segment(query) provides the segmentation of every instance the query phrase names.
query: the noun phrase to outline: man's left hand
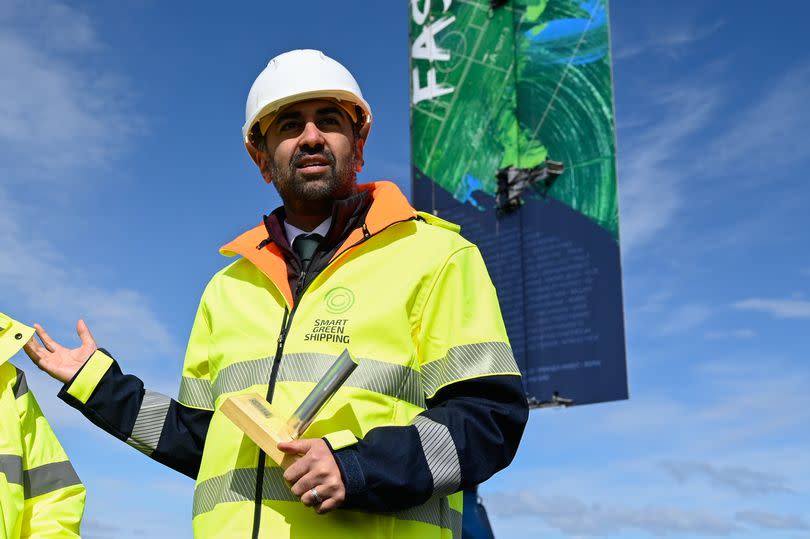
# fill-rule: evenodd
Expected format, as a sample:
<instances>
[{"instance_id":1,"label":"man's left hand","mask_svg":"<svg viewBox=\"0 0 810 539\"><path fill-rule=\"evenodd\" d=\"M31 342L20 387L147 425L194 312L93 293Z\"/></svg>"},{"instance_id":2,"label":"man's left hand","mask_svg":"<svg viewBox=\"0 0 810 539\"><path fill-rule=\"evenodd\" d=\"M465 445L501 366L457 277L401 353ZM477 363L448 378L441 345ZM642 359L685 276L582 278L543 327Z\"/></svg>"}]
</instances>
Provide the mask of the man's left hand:
<instances>
[{"instance_id":1,"label":"man's left hand","mask_svg":"<svg viewBox=\"0 0 810 539\"><path fill-rule=\"evenodd\" d=\"M293 494L299 497L304 505L314 507L315 511L321 514L326 513L340 506L344 502L346 492L339 468L331 451L323 439L301 439L289 442L282 442L278 444L278 449L290 455L301 455L284 473L284 478L290 483ZM319 504L313 492L313 488L321 500Z\"/></svg>"}]
</instances>

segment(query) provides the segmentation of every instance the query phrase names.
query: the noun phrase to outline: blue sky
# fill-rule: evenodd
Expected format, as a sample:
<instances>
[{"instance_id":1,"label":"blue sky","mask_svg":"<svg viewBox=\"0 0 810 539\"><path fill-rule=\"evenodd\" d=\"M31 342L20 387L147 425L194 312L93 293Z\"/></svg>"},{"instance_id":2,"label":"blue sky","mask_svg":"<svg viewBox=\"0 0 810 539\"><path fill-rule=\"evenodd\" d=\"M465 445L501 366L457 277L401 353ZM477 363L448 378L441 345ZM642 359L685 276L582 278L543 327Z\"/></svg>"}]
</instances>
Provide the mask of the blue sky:
<instances>
[{"instance_id":1,"label":"blue sky","mask_svg":"<svg viewBox=\"0 0 810 539\"><path fill-rule=\"evenodd\" d=\"M556 538L739 537L810 539L810 367L807 363L810 279L806 171L810 161L810 49L805 45L810 9L797 2L614 2L611 11L618 132L621 225L631 399L620 403L533 412L516 461L481 488L498 537ZM0 5L0 309L28 322L40 321L62 342L75 342L74 321L84 316L100 342L153 389L176 395L185 342L203 285L225 262L216 249L280 203L275 191L264 184L241 146L241 129L248 86L270 57L290 48L321 48L354 72L376 114L361 181L389 177L409 193L407 4L403 2L244 3L227 9L200 2L60 3L41 0L4 0ZM97 429L54 397L59 387L20 355L16 358L90 491L84 529L86 538L190 537L191 481L151 461Z\"/></svg>"}]
</instances>

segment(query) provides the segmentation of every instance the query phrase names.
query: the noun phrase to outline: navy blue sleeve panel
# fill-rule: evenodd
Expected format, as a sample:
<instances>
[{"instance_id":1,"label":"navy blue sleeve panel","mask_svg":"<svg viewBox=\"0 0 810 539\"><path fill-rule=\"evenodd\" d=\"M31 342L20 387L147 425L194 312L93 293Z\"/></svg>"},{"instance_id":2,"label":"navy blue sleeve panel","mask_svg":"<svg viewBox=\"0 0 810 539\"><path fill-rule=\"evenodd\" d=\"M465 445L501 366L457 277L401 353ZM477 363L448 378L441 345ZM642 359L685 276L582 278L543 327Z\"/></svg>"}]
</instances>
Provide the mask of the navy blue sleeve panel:
<instances>
[{"instance_id":1,"label":"navy blue sleeve panel","mask_svg":"<svg viewBox=\"0 0 810 539\"><path fill-rule=\"evenodd\" d=\"M213 411L190 408L172 399L156 448L149 456L155 460L195 480L199 470L208 429L213 413Z\"/></svg>"},{"instance_id":2,"label":"navy blue sleeve panel","mask_svg":"<svg viewBox=\"0 0 810 539\"><path fill-rule=\"evenodd\" d=\"M529 409L521 378L515 375L495 375L458 382L447 386L440 390L428 404L429 408L423 415L447 427L455 445L461 470L460 484L458 490L471 488L485 481L497 472L509 465L516 454L528 417Z\"/></svg>"},{"instance_id":3,"label":"navy blue sleeve panel","mask_svg":"<svg viewBox=\"0 0 810 539\"><path fill-rule=\"evenodd\" d=\"M391 426L375 428L369 431L364 439L354 445L333 452L340 469L346 490L346 498L341 508L383 512L401 510L426 502L432 494L433 482L425 457L422 451L419 435L415 426Z\"/></svg>"},{"instance_id":4,"label":"navy blue sleeve panel","mask_svg":"<svg viewBox=\"0 0 810 539\"><path fill-rule=\"evenodd\" d=\"M117 362L113 361L96 386L93 392L84 404L67 391L73 380L64 385L57 396L78 410L94 424L154 459L192 478L196 478L200 465L204 444L213 411L189 408L161 394L144 389L143 382L135 376L123 374Z\"/></svg>"},{"instance_id":5,"label":"navy blue sleeve panel","mask_svg":"<svg viewBox=\"0 0 810 539\"><path fill-rule=\"evenodd\" d=\"M477 485L508 465L514 457L528 417L528 405L520 378L515 375L491 375L457 382L444 387L428 403L428 409L416 417L412 425L401 427L381 427L370 430L364 439L353 445L334 452L342 473L347 492L345 507L374 511L395 511L422 504L435 494L444 495Z\"/></svg>"}]
</instances>

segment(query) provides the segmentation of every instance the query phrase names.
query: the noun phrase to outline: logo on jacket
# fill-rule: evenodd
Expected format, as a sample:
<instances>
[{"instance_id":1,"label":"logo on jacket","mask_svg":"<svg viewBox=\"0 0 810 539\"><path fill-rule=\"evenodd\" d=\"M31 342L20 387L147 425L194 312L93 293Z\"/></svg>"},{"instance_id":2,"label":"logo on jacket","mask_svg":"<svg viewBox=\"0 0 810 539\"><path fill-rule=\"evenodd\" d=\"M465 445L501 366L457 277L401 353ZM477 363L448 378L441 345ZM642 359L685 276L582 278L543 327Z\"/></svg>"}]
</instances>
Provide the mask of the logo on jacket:
<instances>
[{"instance_id":1,"label":"logo on jacket","mask_svg":"<svg viewBox=\"0 0 810 539\"><path fill-rule=\"evenodd\" d=\"M324 300L327 311L334 314L342 314L351 308L354 303L355 299L353 292L347 288L341 287L336 287L327 293Z\"/></svg>"}]
</instances>

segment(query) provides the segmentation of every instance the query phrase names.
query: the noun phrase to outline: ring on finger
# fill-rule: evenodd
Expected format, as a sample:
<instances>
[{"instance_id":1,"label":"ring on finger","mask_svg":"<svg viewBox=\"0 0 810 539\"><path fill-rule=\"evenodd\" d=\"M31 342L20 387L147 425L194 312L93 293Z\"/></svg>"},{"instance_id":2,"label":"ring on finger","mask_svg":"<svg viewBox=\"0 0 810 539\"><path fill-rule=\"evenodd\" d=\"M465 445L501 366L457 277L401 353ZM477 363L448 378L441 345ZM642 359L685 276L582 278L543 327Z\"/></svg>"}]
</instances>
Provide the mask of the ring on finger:
<instances>
[{"instance_id":1,"label":"ring on finger","mask_svg":"<svg viewBox=\"0 0 810 539\"><path fill-rule=\"evenodd\" d=\"M311 496L315 503L316 504L320 504L324 501L322 497L320 495L315 487L313 487L310 491Z\"/></svg>"}]
</instances>

